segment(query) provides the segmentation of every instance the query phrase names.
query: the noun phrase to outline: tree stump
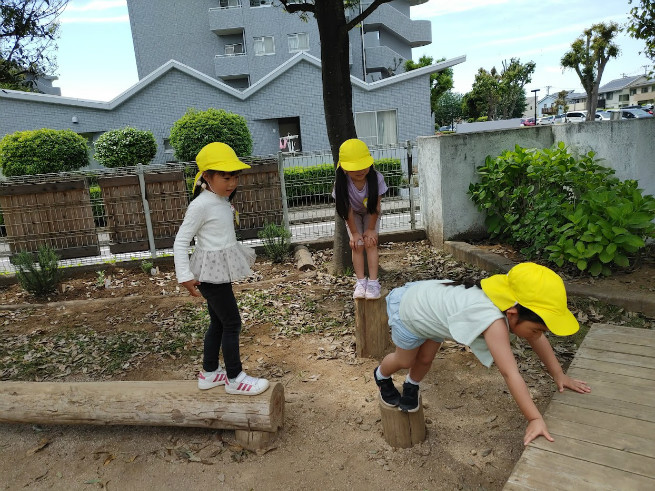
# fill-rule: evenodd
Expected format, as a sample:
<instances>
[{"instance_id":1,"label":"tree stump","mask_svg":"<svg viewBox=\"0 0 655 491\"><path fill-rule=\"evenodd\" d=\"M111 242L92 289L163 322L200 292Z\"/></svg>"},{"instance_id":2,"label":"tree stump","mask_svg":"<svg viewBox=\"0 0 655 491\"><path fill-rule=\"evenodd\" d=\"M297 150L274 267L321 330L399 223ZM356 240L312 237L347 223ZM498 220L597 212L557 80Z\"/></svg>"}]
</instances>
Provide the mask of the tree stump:
<instances>
[{"instance_id":1,"label":"tree stump","mask_svg":"<svg viewBox=\"0 0 655 491\"><path fill-rule=\"evenodd\" d=\"M406 413L401 411L396 407L391 407L384 405L381 401L379 402L384 437L386 442L393 447L400 448L409 448L416 444L424 441L426 436L426 430L425 421L421 398L419 398L419 411L412 413Z\"/></svg>"},{"instance_id":2,"label":"tree stump","mask_svg":"<svg viewBox=\"0 0 655 491\"><path fill-rule=\"evenodd\" d=\"M389 292L385 290L382 293L380 298L375 300L355 299L356 334L356 353L358 357L365 357L369 358L380 359L388 353L391 343L386 306L386 296Z\"/></svg>"},{"instance_id":3,"label":"tree stump","mask_svg":"<svg viewBox=\"0 0 655 491\"><path fill-rule=\"evenodd\" d=\"M298 245L295 249L294 253L294 257L297 269L301 271L315 270L316 268L312 257L310 252L306 246L302 245Z\"/></svg>"}]
</instances>

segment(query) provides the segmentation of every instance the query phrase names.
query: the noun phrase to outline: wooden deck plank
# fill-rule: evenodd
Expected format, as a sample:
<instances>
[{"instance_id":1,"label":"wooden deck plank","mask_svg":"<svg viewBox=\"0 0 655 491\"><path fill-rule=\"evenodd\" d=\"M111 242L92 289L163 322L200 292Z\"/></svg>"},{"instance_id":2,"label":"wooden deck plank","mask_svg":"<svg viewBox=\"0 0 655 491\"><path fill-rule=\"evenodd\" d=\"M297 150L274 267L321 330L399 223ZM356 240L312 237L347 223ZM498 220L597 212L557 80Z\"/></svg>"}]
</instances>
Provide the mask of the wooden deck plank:
<instances>
[{"instance_id":1,"label":"wooden deck plank","mask_svg":"<svg viewBox=\"0 0 655 491\"><path fill-rule=\"evenodd\" d=\"M655 488L655 479L650 478L587 461L576 459L531 446L526 448L513 472L504 488L506 490L571 490L582 491L591 490L595 491L600 490L614 491L618 490L651 491Z\"/></svg>"},{"instance_id":2,"label":"wooden deck plank","mask_svg":"<svg viewBox=\"0 0 655 491\"><path fill-rule=\"evenodd\" d=\"M607 429L620 429L622 434L637 436L645 436L651 439L655 440L655 422L650 422L623 416L588 408L572 406L555 401L552 401L546 413L546 419L564 420L581 424L585 424Z\"/></svg>"},{"instance_id":3,"label":"wooden deck plank","mask_svg":"<svg viewBox=\"0 0 655 491\"><path fill-rule=\"evenodd\" d=\"M574 439L560 434L554 442L550 442L542 438L535 440L533 446L541 449L574 459L597 464L607 467L628 472L650 478L655 480L655 458L645 456L617 449L607 446Z\"/></svg>"},{"instance_id":4,"label":"wooden deck plank","mask_svg":"<svg viewBox=\"0 0 655 491\"><path fill-rule=\"evenodd\" d=\"M574 356L579 357L605 361L639 367L655 369L655 357L649 356L641 356L625 353L619 353L611 351L612 346L608 346L607 350L603 350L588 348L583 343Z\"/></svg>"},{"instance_id":5,"label":"wooden deck plank","mask_svg":"<svg viewBox=\"0 0 655 491\"><path fill-rule=\"evenodd\" d=\"M627 434L622 432L622 428L618 427L610 429L606 427L600 427L595 424L587 424L579 422L574 422L552 417L547 417L546 421L550 433L559 445L559 436L560 436L598 445L605 446L618 450L636 454L653 459L655 459L655 440L646 437ZM653 465L654 471L655 473L655 465Z\"/></svg>"},{"instance_id":6,"label":"wooden deck plank","mask_svg":"<svg viewBox=\"0 0 655 491\"><path fill-rule=\"evenodd\" d=\"M506 490L544 489L609 490L623 489L638 490L655 490L655 331L607 325L593 325L576 354L567 373L572 377L584 380L590 384L592 392L588 394L579 394L569 391L554 394L544 416L555 443L540 437L527 446L505 486Z\"/></svg>"},{"instance_id":7,"label":"wooden deck plank","mask_svg":"<svg viewBox=\"0 0 655 491\"><path fill-rule=\"evenodd\" d=\"M575 358L569 367L569 371L575 368L585 368L600 372L604 372L625 375L638 379L655 380L655 369L651 369L631 366L606 361L587 358Z\"/></svg>"}]
</instances>

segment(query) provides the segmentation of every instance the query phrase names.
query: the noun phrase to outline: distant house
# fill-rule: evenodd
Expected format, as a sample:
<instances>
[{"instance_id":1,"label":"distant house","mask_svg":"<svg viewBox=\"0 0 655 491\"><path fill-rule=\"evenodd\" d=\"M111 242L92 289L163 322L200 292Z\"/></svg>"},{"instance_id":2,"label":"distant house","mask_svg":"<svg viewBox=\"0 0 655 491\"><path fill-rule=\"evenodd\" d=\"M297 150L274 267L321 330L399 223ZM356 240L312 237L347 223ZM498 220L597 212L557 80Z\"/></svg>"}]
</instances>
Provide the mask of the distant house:
<instances>
[{"instance_id":1,"label":"distant house","mask_svg":"<svg viewBox=\"0 0 655 491\"><path fill-rule=\"evenodd\" d=\"M623 107L637 103L631 101L631 96L636 95L637 91L635 85L639 85L647 80L647 77L641 75L639 76L625 77L613 80L599 87L598 96L599 107L608 108L606 109Z\"/></svg>"}]
</instances>

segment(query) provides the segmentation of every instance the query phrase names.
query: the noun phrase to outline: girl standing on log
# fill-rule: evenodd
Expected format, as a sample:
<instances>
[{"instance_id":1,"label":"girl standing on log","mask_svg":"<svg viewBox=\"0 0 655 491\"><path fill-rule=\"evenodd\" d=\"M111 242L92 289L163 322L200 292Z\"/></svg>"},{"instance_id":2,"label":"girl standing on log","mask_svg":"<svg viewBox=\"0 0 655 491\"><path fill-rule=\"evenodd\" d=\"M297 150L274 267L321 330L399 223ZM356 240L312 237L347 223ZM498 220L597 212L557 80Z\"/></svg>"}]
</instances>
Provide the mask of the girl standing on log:
<instances>
[{"instance_id":1,"label":"girl standing on log","mask_svg":"<svg viewBox=\"0 0 655 491\"><path fill-rule=\"evenodd\" d=\"M228 394L256 395L264 392L270 383L265 379L248 376L242 369L239 346L241 319L231 282L247 277L252 273L251 268L255 261L255 251L237 242L234 223L238 216L230 202L235 195L240 171L251 167L240 161L231 147L223 143L215 142L204 146L195 158L200 172L196 174L194 196L174 241L174 257L177 280L194 296L206 298L210 318L210 323L204 339L203 368L198 375L198 387L202 390L224 385ZM195 236L195 250L189 260L188 247ZM222 346L225 369L219 365L219 352Z\"/></svg>"},{"instance_id":2,"label":"girl standing on log","mask_svg":"<svg viewBox=\"0 0 655 491\"><path fill-rule=\"evenodd\" d=\"M336 203L337 214L346 222L352 256L353 267L357 278L353 298L380 299L380 286L378 278L378 239L381 210L381 197L388 188L381 173L372 168L374 160L364 142L357 139L349 139L342 144L339 151L339 160L337 164L335 184L333 193ZM364 249L366 253L369 277L365 277L364 258Z\"/></svg>"},{"instance_id":3,"label":"girl standing on log","mask_svg":"<svg viewBox=\"0 0 655 491\"><path fill-rule=\"evenodd\" d=\"M430 369L433 360L444 339L450 339L469 346L474 355L488 368L494 361L504 378L512 395L528 422L524 439L525 445L541 435L553 442L543 419L532 399L527 386L520 374L510 346L510 333L527 340L554 380L560 392L567 388L580 393L587 393L591 390L585 382L573 379L565 375L545 334L549 331L558 336L572 335L579 330L578 322L568 309L564 283L558 275L546 267L532 263L520 263L505 274L495 275L480 281L477 285L438 280L418 281L392 290L387 297L387 309L395 351L386 356L373 374L384 404L410 413L419 410L419 383ZM390 376L401 369L410 369L400 395Z\"/></svg>"}]
</instances>

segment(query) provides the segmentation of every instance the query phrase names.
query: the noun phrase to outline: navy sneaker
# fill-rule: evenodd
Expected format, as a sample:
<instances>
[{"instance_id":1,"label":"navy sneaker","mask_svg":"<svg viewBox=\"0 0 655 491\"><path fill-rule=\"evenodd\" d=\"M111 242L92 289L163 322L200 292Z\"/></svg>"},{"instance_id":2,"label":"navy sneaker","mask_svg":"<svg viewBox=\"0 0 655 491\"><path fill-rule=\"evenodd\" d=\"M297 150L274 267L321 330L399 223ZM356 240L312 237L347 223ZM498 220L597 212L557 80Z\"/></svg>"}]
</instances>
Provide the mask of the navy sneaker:
<instances>
[{"instance_id":1,"label":"navy sneaker","mask_svg":"<svg viewBox=\"0 0 655 491\"><path fill-rule=\"evenodd\" d=\"M379 388L380 392L380 396L382 403L389 407L397 407L401 400L401 396L399 392L396 388L391 377L384 379L378 379L377 374L377 367L374 371L374 378L376 383Z\"/></svg>"},{"instance_id":2,"label":"navy sneaker","mask_svg":"<svg viewBox=\"0 0 655 491\"><path fill-rule=\"evenodd\" d=\"M399 410L411 413L419 411L419 385L410 383L411 382L405 382L403 385L403 392L399 404Z\"/></svg>"}]
</instances>

